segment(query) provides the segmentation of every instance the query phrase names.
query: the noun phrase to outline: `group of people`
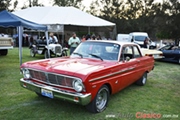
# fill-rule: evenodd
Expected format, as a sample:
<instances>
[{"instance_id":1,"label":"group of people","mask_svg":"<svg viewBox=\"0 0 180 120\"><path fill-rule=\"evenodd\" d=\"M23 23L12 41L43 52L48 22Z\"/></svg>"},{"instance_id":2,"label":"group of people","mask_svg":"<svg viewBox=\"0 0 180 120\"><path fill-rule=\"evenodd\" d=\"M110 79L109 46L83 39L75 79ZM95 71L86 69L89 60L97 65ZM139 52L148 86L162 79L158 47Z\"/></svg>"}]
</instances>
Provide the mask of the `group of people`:
<instances>
[{"instance_id":1,"label":"group of people","mask_svg":"<svg viewBox=\"0 0 180 120\"><path fill-rule=\"evenodd\" d=\"M87 34L86 37L84 34L81 41L84 42L82 41L91 40L102 40L101 36L100 35L96 36L94 34L92 35Z\"/></svg>"},{"instance_id":2,"label":"group of people","mask_svg":"<svg viewBox=\"0 0 180 120\"><path fill-rule=\"evenodd\" d=\"M68 44L70 47L70 54L72 54L75 49L80 43L85 41L88 40L101 40L101 36L99 34L97 37L93 34L92 36L88 34L89 35L84 36L86 35L83 36L81 40L77 37L75 32L73 32L72 37L70 37L69 41L68 39Z\"/></svg>"},{"instance_id":3,"label":"group of people","mask_svg":"<svg viewBox=\"0 0 180 120\"><path fill-rule=\"evenodd\" d=\"M88 34L88 35L85 36L85 35L81 38L83 39L79 39L79 37L77 37L75 32L72 33L72 37L70 37L68 41L68 45L70 46L70 56L76 48L80 43L85 41L88 40L101 40L101 36L99 34L97 37L94 35L92 35L92 36ZM50 44L54 43L58 43L58 40L56 36L52 33L50 33L49 38L49 42Z\"/></svg>"}]
</instances>

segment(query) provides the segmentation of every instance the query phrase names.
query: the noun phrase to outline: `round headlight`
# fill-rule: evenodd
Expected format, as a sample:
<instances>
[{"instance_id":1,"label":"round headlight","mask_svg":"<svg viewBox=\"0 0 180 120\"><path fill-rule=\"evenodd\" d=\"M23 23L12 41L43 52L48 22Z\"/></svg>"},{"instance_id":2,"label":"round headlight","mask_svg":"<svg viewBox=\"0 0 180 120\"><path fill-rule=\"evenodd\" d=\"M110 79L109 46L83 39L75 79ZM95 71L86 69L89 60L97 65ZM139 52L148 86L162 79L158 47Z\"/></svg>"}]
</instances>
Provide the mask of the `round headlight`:
<instances>
[{"instance_id":1,"label":"round headlight","mask_svg":"<svg viewBox=\"0 0 180 120\"><path fill-rule=\"evenodd\" d=\"M84 87L83 83L79 80L74 80L73 84L73 88L78 92L81 92L84 88Z\"/></svg>"},{"instance_id":2,"label":"round headlight","mask_svg":"<svg viewBox=\"0 0 180 120\"><path fill-rule=\"evenodd\" d=\"M29 70L27 69L23 69L23 73L24 77L25 78L29 79L31 77L30 74Z\"/></svg>"}]
</instances>

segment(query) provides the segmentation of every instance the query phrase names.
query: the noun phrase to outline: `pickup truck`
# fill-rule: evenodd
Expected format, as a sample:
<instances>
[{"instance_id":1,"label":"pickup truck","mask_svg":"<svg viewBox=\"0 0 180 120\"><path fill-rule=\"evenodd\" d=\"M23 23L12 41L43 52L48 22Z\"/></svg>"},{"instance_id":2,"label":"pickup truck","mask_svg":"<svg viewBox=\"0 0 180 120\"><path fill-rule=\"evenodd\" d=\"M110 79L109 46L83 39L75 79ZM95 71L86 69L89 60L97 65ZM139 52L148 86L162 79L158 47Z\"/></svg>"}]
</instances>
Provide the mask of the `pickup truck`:
<instances>
[{"instance_id":1,"label":"pickup truck","mask_svg":"<svg viewBox=\"0 0 180 120\"><path fill-rule=\"evenodd\" d=\"M20 80L20 85L24 88L30 90L34 92L40 96L45 96L51 98L51 99L56 98L65 100L82 105L86 106L87 110L93 113L98 113L103 111L106 109L110 96L120 91L130 85L134 83L141 86L145 85L147 81L147 76L150 71L154 69L154 58L149 56L143 56L140 49L139 45L129 42L123 42L107 40L88 40L80 44L70 56L32 61L27 62L22 64L20 68L23 76Z\"/></svg>"},{"instance_id":2,"label":"pickup truck","mask_svg":"<svg viewBox=\"0 0 180 120\"><path fill-rule=\"evenodd\" d=\"M10 37L0 37L0 55L4 55L4 56L8 54L8 49L12 49L13 47L13 39Z\"/></svg>"}]
</instances>

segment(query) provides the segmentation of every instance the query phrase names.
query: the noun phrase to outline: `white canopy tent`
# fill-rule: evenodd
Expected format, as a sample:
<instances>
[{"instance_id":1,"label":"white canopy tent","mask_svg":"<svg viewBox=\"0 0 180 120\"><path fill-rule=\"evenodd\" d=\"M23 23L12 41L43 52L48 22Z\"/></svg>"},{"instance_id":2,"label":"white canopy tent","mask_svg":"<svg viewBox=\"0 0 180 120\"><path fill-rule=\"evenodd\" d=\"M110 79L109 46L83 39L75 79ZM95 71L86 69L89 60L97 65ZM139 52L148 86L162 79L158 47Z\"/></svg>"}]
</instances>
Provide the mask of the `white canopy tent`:
<instances>
[{"instance_id":1,"label":"white canopy tent","mask_svg":"<svg viewBox=\"0 0 180 120\"><path fill-rule=\"evenodd\" d=\"M82 28L83 27L88 27L86 28L88 32L89 34L91 30L92 27L92 31L94 27L98 27L100 28L104 27L108 28L107 27L111 28L112 31L110 32L114 32L114 37L116 33L116 24L102 19L82 11L74 7L62 7L53 6L49 7L32 7L14 12L13 13L18 16L31 21L41 24L47 25L48 27L48 31L51 32L64 32L64 28L67 26L78 26Z\"/></svg>"},{"instance_id":2,"label":"white canopy tent","mask_svg":"<svg viewBox=\"0 0 180 120\"><path fill-rule=\"evenodd\" d=\"M32 7L14 12L14 14L21 17L32 21L37 23L49 25L56 24L65 25L69 25L86 26L90 26L88 27L97 26L115 26L115 24L111 22L104 20L82 11L74 7L61 7L54 6L50 7Z\"/></svg>"}]
</instances>

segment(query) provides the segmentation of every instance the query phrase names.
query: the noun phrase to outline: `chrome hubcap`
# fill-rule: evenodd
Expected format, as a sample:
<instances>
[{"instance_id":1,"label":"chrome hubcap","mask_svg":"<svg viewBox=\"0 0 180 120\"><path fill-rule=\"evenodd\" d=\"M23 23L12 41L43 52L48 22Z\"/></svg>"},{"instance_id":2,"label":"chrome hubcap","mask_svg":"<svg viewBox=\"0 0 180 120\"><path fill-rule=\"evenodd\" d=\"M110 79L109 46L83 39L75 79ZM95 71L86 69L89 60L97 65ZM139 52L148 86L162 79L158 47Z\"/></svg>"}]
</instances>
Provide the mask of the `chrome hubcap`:
<instances>
[{"instance_id":1,"label":"chrome hubcap","mask_svg":"<svg viewBox=\"0 0 180 120\"><path fill-rule=\"evenodd\" d=\"M108 95L106 94L108 94L106 89L103 89L99 91L97 97L96 101L96 105L98 109L103 109L107 102Z\"/></svg>"}]
</instances>

